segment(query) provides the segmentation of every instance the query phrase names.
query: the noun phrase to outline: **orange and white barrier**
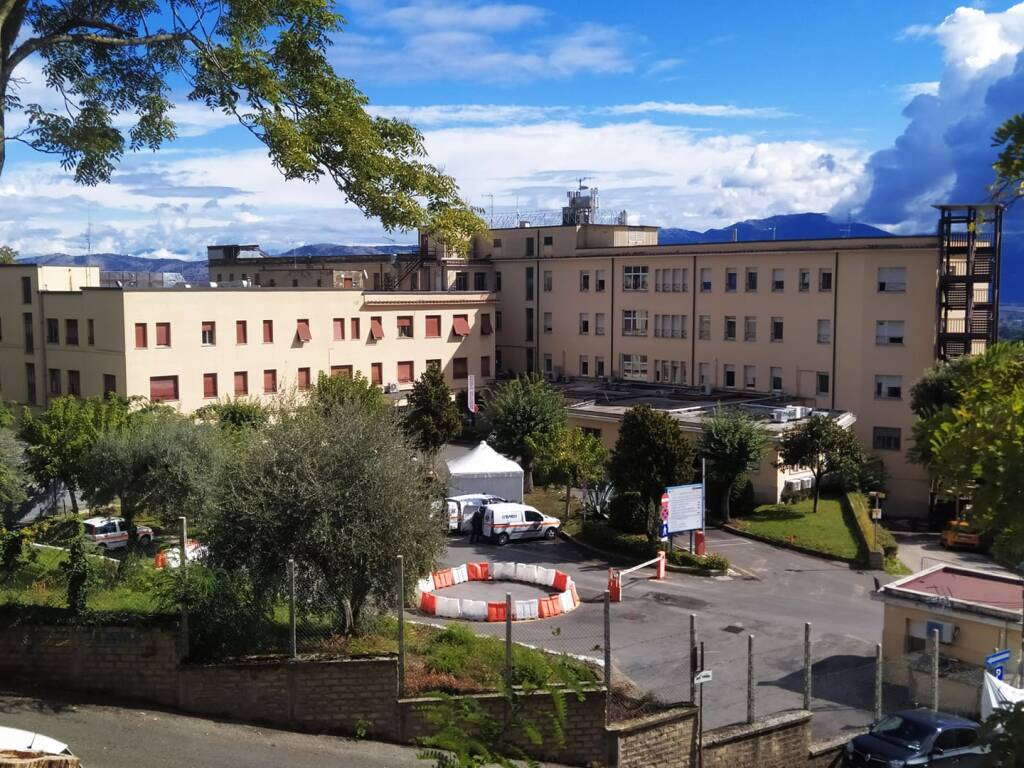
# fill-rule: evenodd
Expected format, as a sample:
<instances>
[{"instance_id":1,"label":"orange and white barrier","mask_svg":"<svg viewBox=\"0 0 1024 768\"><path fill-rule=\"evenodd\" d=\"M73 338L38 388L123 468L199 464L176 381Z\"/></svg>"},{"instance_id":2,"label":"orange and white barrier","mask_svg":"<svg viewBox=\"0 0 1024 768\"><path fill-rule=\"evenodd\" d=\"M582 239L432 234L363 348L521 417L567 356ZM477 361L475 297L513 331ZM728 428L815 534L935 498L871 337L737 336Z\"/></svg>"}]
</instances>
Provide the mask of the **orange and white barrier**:
<instances>
[{"instance_id":1,"label":"orange and white barrier","mask_svg":"<svg viewBox=\"0 0 1024 768\"><path fill-rule=\"evenodd\" d=\"M504 601L490 602L465 598L449 598L435 592L468 581L517 581L554 589L556 593L546 597L529 600L517 600L512 603L512 619L518 621L549 618L570 612L579 606L580 602L575 585L569 575L561 571L528 564L499 562L466 563L457 567L443 569L417 581L418 608L425 614L476 621L503 622L507 620L507 607Z\"/></svg>"},{"instance_id":2,"label":"orange and white barrier","mask_svg":"<svg viewBox=\"0 0 1024 768\"><path fill-rule=\"evenodd\" d=\"M177 568L180 564L180 547L173 547L161 551L156 554L154 558L154 567L158 569L167 568ZM186 544L186 560L189 562L199 560L207 554L207 548L199 542L195 540L188 540Z\"/></svg>"},{"instance_id":3,"label":"orange and white barrier","mask_svg":"<svg viewBox=\"0 0 1024 768\"><path fill-rule=\"evenodd\" d=\"M666 573L667 554L663 551L659 551L656 557L650 560L627 569L621 570L613 568L609 568L608 588L610 602L620 602L622 598L622 577L640 569L653 565L656 569L654 579L659 580L664 580Z\"/></svg>"}]
</instances>

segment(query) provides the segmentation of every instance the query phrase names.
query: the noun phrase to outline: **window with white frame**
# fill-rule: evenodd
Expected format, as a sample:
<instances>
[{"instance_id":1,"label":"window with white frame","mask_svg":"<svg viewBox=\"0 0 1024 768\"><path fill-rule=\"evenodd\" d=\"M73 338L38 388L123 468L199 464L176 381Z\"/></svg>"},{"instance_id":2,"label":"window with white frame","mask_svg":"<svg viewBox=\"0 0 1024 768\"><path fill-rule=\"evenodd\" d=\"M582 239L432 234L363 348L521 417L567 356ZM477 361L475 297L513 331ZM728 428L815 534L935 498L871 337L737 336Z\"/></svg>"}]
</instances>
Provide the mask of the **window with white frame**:
<instances>
[{"instance_id":1,"label":"window with white frame","mask_svg":"<svg viewBox=\"0 0 1024 768\"><path fill-rule=\"evenodd\" d=\"M894 375L875 375L875 398L879 399L898 400L902 399L902 376Z\"/></svg>"},{"instance_id":2,"label":"window with white frame","mask_svg":"<svg viewBox=\"0 0 1024 768\"><path fill-rule=\"evenodd\" d=\"M830 389L830 377L828 373L822 372L817 372L816 377L816 394L821 395L829 394Z\"/></svg>"},{"instance_id":3,"label":"window with white frame","mask_svg":"<svg viewBox=\"0 0 1024 768\"><path fill-rule=\"evenodd\" d=\"M600 356L596 356L594 360L595 376L600 377L605 376L605 365L604 358Z\"/></svg>"},{"instance_id":4,"label":"window with white frame","mask_svg":"<svg viewBox=\"0 0 1024 768\"><path fill-rule=\"evenodd\" d=\"M579 375L582 377L589 377L589 360L588 356L581 355L579 359Z\"/></svg>"},{"instance_id":5,"label":"window with white frame","mask_svg":"<svg viewBox=\"0 0 1024 768\"><path fill-rule=\"evenodd\" d=\"M666 314L664 315L655 315L654 322L654 333L655 337L668 338L686 338L685 327L686 316L676 314L670 315Z\"/></svg>"},{"instance_id":6,"label":"window with white frame","mask_svg":"<svg viewBox=\"0 0 1024 768\"><path fill-rule=\"evenodd\" d=\"M736 340L737 324L735 316L726 316L724 320L724 339L732 341Z\"/></svg>"},{"instance_id":7,"label":"window with white frame","mask_svg":"<svg viewBox=\"0 0 1024 768\"><path fill-rule=\"evenodd\" d=\"M625 336L647 336L648 312L645 310L623 310L622 317L622 334Z\"/></svg>"},{"instance_id":8,"label":"window with white frame","mask_svg":"<svg viewBox=\"0 0 1024 768\"><path fill-rule=\"evenodd\" d=\"M648 290L648 266L627 265L623 267L623 291L644 291Z\"/></svg>"},{"instance_id":9,"label":"window with white frame","mask_svg":"<svg viewBox=\"0 0 1024 768\"><path fill-rule=\"evenodd\" d=\"M878 275L878 292L894 293L905 292L907 283L906 272L906 267L881 267L877 269Z\"/></svg>"},{"instance_id":10,"label":"window with white frame","mask_svg":"<svg viewBox=\"0 0 1024 768\"><path fill-rule=\"evenodd\" d=\"M784 291L785 285L785 270L781 268L776 268L772 270L772 290L776 292Z\"/></svg>"},{"instance_id":11,"label":"window with white frame","mask_svg":"<svg viewBox=\"0 0 1024 768\"><path fill-rule=\"evenodd\" d=\"M831 269L819 269L819 282L818 289L822 292L828 292L832 290L833 286L833 275Z\"/></svg>"},{"instance_id":12,"label":"window with white frame","mask_svg":"<svg viewBox=\"0 0 1024 768\"><path fill-rule=\"evenodd\" d=\"M686 281L686 274L687 270L683 268L661 268L655 270L655 290L658 292L682 292L687 290Z\"/></svg>"},{"instance_id":13,"label":"window with white frame","mask_svg":"<svg viewBox=\"0 0 1024 768\"><path fill-rule=\"evenodd\" d=\"M776 342L782 341L784 337L784 322L782 317L771 317L771 341Z\"/></svg>"},{"instance_id":14,"label":"window with white frame","mask_svg":"<svg viewBox=\"0 0 1024 768\"><path fill-rule=\"evenodd\" d=\"M774 391L781 391L783 387L782 376L782 367L771 367L770 371L771 385L771 389Z\"/></svg>"},{"instance_id":15,"label":"window with white frame","mask_svg":"<svg viewBox=\"0 0 1024 768\"><path fill-rule=\"evenodd\" d=\"M731 364L724 364L724 386L728 388L736 388L736 373L735 366Z\"/></svg>"},{"instance_id":16,"label":"window with white frame","mask_svg":"<svg viewBox=\"0 0 1024 768\"><path fill-rule=\"evenodd\" d=\"M553 276L552 271L546 269L543 273L543 292L551 292L553 287Z\"/></svg>"},{"instance_id":17,"label":"window with white frame","mask_svg":"<svg viewBox=\"0 0 1024 768\"><path fill-rule=\"evenodd\" d=\"M746 316L744 320L744 341L756 341L757 335L757 320L756 316Z\"/></svg>"},{"instance_id":18,"label":"window with white frame","mask_svg":"<svg viewBox=\"0 0 1024 768\"><path fill-rule=\"evenodd\" d=\"M595 326L594 331L595 335L605 335L605 313L595 313Z\"/></svg>"},{"instance_id":19,"label":"window with white frame","mask_svg":"<svg viewBox=\"0 0 1024 768\"><path fill-rule=\"evenodd\" d=\"M595 291L600 292L604 292L606 288L606 273L604 269L595 269Z\"/></svg>"},{"instance_id":20,"label":"window with white frame","mask_svg":"<svg viewBox=\"0 0 1024 768\"><path fill-rule=\"evenodd\" d=\"M654 373L655 381L660 383L675 384L686 384L686 365L685 361L670 360L655 360L654 365Z\"/></svg>"},{"instance_id":21,"label":"window with white frame","mask_svg":"<svg viewBox=\"0 0 1024 768\"><path fill-rule=\"evenodd\" d=\"M703 340L710 340L711 336L711 317L708 315L701 315L699 318L698 339Z\"/></svg>"},{"instance_id":22,"label":"window with white frame","mask_svg":"<svg viewBox=\"0 0 1024 768\"><path fill-rule=\"evenodd\" d=\"M832 340L831 319L817 319L817 341L821 344L830 344Z\"/></svg>"},{"instance_id":23,"label":"window with white frame","mask_svg":"<svg viewBox=\"0 0 1024 768\"><path fill-rule=\"evenodd\" d=\"M621 354L621 377L625 379L646 381L648 376L648 360L646 355L638 354Z\"/></svg>"},{"instance_id":24,"label":"window with white frame","mask_svg":"<svg viewBox=\"0 0 1024 768\"><path fill-rule=\"evenodd\" d=\"M700 289L703 292L710 292L712 289L712 268L701 268L700 275L701 284Z\"/></svg>"},{"instance_id":25,"label":"window with white frame","mask_svg":"<svg viewBox=\"0 0 1024 768\"><path fill-rule=\"evenodd\" d=\"M902 345L904 342L904 321L900 320L881 320L876 322L876 343L880 345Z\"/></svg>"},{"instance_id":26,"label":"window with white frame","mask_svg":"<svg viewBox=\"0 0 1024 768\"><path fill-rule=\"evenodd\" d=\"M744 365L743 371L744 379L744 388L749 389L756 389L757 384L756 373L756 366L750 365Z\"/></svg>"},{"instance_id":27,"label":"window with white frame","mask_svg":"<svg viewBox=\"0 0 1024 768\"><path fill-rule=\"evenodd\" d=\"M579 335L588 335L590 330L590 322L589 313L579 313Z\"/></svg>"},{"instance_id":28,"label":"window with white frame","mask_svg":"<svg viewBox=\"0 0 1024 768\"><path fill-rule=\"evenodd\" d=\"M545 373L549 375L553 373L553 361L551 353L544 353L543 358L543 369Z\"/></svg>"},{"instance_id":29,"label":"window with white frame","mask_svg":"<svg viewBox=\"0 0 1024 768\"><path fill-rule=\"evenodd\" d=\"M901 428L891 427L876 427L873 428L873 449L878 450L888 450L897 451L901 450Z\"/></svg>"}]
</instances>

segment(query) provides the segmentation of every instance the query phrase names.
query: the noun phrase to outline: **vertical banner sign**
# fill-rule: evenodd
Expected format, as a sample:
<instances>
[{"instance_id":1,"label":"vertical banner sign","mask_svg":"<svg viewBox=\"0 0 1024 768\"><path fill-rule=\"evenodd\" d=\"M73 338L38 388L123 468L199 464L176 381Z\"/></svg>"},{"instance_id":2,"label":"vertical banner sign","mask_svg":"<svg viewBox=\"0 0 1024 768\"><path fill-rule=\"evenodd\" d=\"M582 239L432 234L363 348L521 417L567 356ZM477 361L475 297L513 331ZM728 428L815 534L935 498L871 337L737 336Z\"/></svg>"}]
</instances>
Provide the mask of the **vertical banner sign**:
<instances>
[{"instance_id":1,"label":"vertical banner sign","mask_svg":"<svg viewBox=\"0 0 1024 768\"><path fill-rule=\"evenodd\" d=\"M471 413L475 413L477 409L475 395L475 375L469 373L468 377L467 390L467 399L468 409Z\"/></svg>"}]
</instances>

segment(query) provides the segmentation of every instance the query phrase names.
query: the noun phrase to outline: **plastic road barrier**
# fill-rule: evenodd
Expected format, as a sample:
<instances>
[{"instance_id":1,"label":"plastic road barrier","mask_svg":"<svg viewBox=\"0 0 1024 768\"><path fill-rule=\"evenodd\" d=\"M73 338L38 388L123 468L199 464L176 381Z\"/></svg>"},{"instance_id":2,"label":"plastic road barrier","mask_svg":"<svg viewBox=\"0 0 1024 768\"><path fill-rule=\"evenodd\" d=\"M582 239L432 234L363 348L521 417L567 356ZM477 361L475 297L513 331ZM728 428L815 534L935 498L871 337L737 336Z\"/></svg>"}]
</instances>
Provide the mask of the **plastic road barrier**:
<instances>
[{"instance_id":1,"label":"plastic road barrier","mask_svg":"<svg viewBox=\"0 0 1024 768\"><path fill-rule=\"evenodd\" d=\"M517 621L549 618L570 612L579 606L580 602L575 585L569 575L559 570L521 563L482 562L468 563L452 568L443 569L417 581L418 607L424 614L475 621L506 622L506 602L488 602L463 598L452 598L434 594L439 590L468 581L517 581L555 589L557 594L537 599L513 601L513 620Z\"/></svg>"}]
</instances>

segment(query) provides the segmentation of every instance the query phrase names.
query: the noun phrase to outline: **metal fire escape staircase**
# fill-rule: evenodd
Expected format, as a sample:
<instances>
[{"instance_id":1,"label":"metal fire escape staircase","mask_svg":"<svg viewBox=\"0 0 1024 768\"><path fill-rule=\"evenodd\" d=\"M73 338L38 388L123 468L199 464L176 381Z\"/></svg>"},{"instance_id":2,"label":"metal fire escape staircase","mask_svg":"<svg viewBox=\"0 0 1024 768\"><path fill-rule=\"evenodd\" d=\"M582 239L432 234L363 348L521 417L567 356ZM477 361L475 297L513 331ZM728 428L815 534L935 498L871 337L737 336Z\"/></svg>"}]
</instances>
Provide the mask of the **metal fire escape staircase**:
<instances>
[{"instance_id":1,"label":"metal fire escape staircase","mask_svg":"<svg viewBox=\"0 0 1024 768\"><path fill-rule=\"evenodd\" d=\"M998 333L999 283L1003 208L999 204L979 205L939 205L940 217L938 228L940 269L937 297L938 320L936 354L937 360L950 360L964 355L977 354L996 341Z\"/></svg>"}]
</instances>

